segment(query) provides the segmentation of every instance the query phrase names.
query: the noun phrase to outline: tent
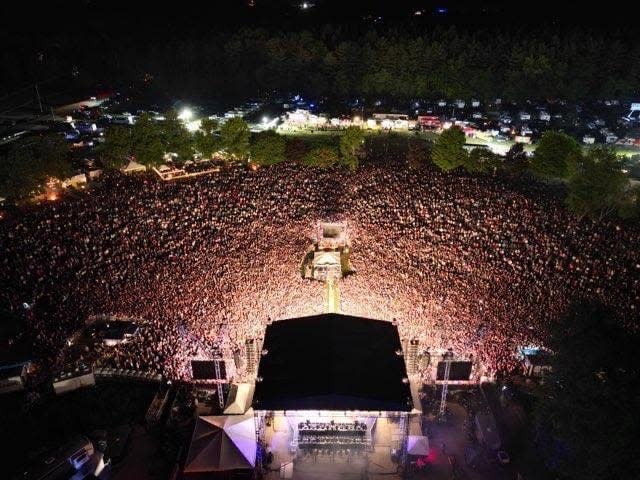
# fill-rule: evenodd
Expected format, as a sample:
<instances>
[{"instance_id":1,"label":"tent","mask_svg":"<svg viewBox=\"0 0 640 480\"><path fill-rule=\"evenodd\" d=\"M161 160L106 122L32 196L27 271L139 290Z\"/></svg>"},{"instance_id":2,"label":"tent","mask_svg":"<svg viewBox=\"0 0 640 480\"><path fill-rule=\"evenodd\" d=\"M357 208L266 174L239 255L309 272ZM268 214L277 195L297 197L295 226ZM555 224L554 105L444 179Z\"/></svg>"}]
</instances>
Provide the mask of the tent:
<instances>
[{"instance_id":1,"label":"tent","mask_svg":"<svg viewBox=\"0 0 640 480\"><path fill-rule=\"evenodd\" d=\"M429 453L429 442L427 437L421 436L409 435L407 438L407 454L411 455L420 456L427 456Z\"/></svg>"},{"instance_id":2,"label":"tent","mask_svg":"<svg viewBox=\"0 0 640 480\"><path fill-rule=\"evenodd\" d=\"M146 167L132 160L130 160L127 165L122 168L122 172L126 174L142 172L146 172Z\"/></svg>"},{"instance_id":3,"label":"tent","mask_svg":"<svg viewBox=\"0 0 640 480\"><path fill-rule=\"evenodd\" d=\"M223 412L226 415L241 415L246 413L251 406L254 390L254 385L249 383L240 383L238 384L232 384L229 396L228 397L227 403Z\"/></svg>"},{"instance_id":4,"label":"tent","mask_svg":"<svg viewBox=\"0 0 640 480\"><path fill-rule=\"evenodd\" d=\"M184 469L185 477L195 476L199 478L204 474L215 474L241 470L253 470L255 465L256 451L256 438L254 418L253 413L245 415L221 416L201 416L197 420Z\"/></svg>"}]
</instances>

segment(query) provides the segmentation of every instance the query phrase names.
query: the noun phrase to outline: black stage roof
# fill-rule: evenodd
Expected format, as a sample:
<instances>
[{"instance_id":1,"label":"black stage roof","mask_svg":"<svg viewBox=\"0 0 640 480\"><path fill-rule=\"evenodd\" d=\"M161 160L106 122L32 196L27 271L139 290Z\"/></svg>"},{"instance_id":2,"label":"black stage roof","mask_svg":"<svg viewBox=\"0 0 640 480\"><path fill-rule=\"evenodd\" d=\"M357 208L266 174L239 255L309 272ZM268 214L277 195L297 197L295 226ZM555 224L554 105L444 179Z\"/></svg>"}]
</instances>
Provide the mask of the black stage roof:
<instances>
[{"instance_id":1,"label":"black stage roof","mask_svg":"<svg viewBox=\"0 0 640 480\"><path fill-rule=\"evenodd\" d=\"M261 356L252 407L259 410L351 410L374 411L411 411L412 405L409 384L402 381L407 375L404 359L395 352L402 350L397 328L390 322L337 314L320 315L277 321L267 327L263 347L268 352Z\"/></svg>"}]
</instances>

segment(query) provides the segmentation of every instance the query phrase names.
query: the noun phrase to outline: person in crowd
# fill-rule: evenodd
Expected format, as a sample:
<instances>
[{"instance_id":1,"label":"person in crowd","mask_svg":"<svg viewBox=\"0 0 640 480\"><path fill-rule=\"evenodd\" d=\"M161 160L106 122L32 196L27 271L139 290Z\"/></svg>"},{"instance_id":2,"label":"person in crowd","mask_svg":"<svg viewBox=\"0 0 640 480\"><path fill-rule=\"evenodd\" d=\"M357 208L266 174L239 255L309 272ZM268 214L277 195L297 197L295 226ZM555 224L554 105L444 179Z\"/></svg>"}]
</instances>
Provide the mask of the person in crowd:
<instances>
[{"instance_id":1,"label":"person in crowd","mask_svg":"<svg viewBox=\"0 0 640 480\"><path fill-rule=\"evenodd\" d=\"M190 381L190 358L210 358L216 350L227 355L244 347L245 339L261 337L268 321L323 312L323 288L319 283L301 278L300 265L318 221L334 220L347 222L352 249L351 262L356 272L340 281L342 313L396 321L402 337L420 339L421 345L474 355L489 376L518 368L517 345L544 345L547 330L576 298L596 299L612 307L630 328L635 328L640 306L640 230L616 221L577 220L562 208L560 201L542 188L493 177L446 174L430 169L414 172L387 163L362 165L358 170L318 170L284 164L252 172L233 166L215 175L177 182L110 174L80 198L62 199L0 223L0 300L17 312L27 303L27 332L42 363L53 370L65 362L65 341L93 315L113 315L141 320L143 327L133 341L114 347L99 346L86 357L96 365L150 371L174 380Z\"/></svg>"}]
</instances>

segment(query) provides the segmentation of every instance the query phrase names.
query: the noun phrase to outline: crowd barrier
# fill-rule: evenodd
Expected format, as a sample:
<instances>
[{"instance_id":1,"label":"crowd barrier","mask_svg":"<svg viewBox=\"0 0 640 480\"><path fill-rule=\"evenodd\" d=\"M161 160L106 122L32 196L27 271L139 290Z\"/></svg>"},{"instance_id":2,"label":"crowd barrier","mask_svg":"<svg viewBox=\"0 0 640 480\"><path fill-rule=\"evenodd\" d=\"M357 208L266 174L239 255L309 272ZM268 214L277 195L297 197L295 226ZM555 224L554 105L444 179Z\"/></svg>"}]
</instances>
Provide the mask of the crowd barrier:
<instances>
[{"instance_id":1,"label":"crowd barrier","mask_svg":"<svg viewBox=\"0 0 640 480\"><path fill-rule=\"evenodd\" d=\"M123 369L104 367L106 368L98 368L94 369L94 374L96 378L102 378L121 379L154 382L159 383L163 381L162 375L154 373L127 369Z\"/></svg>"}]
</instances>

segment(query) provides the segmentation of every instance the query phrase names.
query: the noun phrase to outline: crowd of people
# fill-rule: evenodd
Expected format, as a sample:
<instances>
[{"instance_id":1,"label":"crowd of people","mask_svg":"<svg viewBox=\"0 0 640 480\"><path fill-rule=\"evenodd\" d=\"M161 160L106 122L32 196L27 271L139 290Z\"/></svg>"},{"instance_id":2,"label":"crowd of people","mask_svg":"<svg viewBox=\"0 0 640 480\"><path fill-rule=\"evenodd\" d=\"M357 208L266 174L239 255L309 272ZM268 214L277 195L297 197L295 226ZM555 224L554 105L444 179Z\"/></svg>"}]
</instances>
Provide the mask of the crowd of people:
<instances>
[{"instance_id":1,"label":"crowd of people","mask_svg":"<svg viewBox=\"0 0 640 480\"><path fill-rule=\"evenodd\" d=\"M0 301L24 315L36 353L52 369L62 366L66 342L92 315L113 315L141 320L144 326L131 342L113 347L98 346L93 358L97 365L157 372L171 379L190 381L190 359L211 357L216 350L228 357L243 352L246 338L261 338L267 322L323 312L323 285L301 277L300 265L320 221L345 221L352 246L351 263L355 271L340 282L342 312L397 322L402 337L419 339L424 348L451 348L460 355L473 354L490 374L517 369L516 348L521 345L544 345L549 326L578 298L599 300L610 306L632 329L640 307L640 231L635 227L611 221L596 222L572 218L554 196L539 188L513 185L502 178L441 173L427 168L417 172L393 165L367 164L355 171L311 169L288 164L253 171L233 166L217 174L184 181L163 182L149 176L128 177L111 173L83 195L52 202L13 218L0 221Z\"/></svg>"}]
</instances>

